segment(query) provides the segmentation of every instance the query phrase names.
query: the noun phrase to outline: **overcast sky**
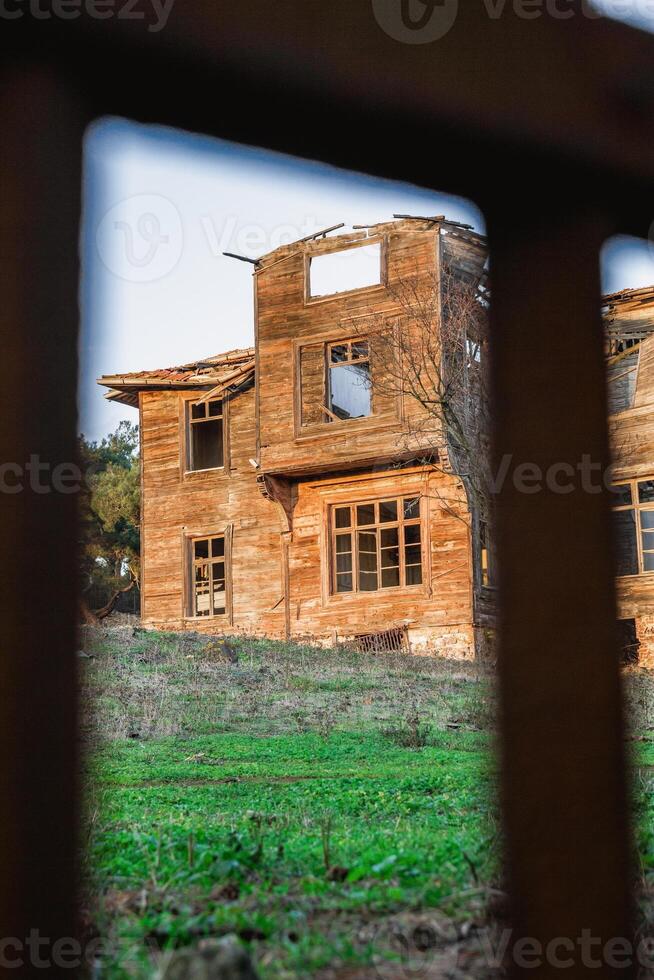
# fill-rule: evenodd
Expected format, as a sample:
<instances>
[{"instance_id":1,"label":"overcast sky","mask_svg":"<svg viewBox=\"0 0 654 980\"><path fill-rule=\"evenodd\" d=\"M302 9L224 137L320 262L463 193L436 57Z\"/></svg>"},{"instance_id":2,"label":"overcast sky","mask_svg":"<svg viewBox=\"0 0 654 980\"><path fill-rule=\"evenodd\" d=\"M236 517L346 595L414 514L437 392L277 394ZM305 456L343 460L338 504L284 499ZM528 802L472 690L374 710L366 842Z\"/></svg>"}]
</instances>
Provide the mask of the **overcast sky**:
<instances>
[{"instance_id":1,"label":"overcast sky","mask_svg":"<svg viewBox=\"0 0 654 980\"><path fill-rule=\"evenodd\" d=\"M443 214L484 231L482 214L468 202L408 185L371 178L247 147L117 120L97 122L87 133L85 152L84 218L82 232L82 317L80 431L99 440L123 418L138 420L135 410L108 403L94 380L100 375L172 366L253 343L252 266L221 255L225 250L253 257L337 223L370 224L391 219L394 213L421 215ZM606 248L603 269L605 291L654 283L654 253L647 243L623 240Z\"/></svg>"}]
</instances>

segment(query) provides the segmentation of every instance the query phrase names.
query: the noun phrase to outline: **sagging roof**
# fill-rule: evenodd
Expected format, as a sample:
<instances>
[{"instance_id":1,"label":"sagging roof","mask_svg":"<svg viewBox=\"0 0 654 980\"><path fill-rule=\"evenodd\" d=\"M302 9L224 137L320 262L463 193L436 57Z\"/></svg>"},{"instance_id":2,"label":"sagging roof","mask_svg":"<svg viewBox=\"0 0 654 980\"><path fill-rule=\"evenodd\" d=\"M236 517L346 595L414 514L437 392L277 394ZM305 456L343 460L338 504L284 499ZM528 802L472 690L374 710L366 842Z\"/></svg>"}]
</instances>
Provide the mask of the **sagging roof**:
<instances>
[{"instance_id":1,"label":"sagging roof","mask_svg":"<svg viewBox=\"0 0 654 980\"><path fill-rule=\"evenodd\" d=\"M609 337L625 341L629 340L638 341L643 340L654 332L654 286L647 286L634 289L627 289L605 296L603 302L603 312L606 330Z\"/></svg>"},{"instance_id":2,"label":"sagging roof","mask_svg":"<svg viewBox=\"0 0 654 980\"><path fill-rule=\"evenodd\" d=\"M105 395L107 399L138 408L138 392L145 389L152 390L181 389L191 388L206 389L209 395L216 396L240 388L255 375L255 348L244 348L230 351L176 367L113 375L105 375L97 379L97 383L110 389Z\"/></svg>"}]
</instances>

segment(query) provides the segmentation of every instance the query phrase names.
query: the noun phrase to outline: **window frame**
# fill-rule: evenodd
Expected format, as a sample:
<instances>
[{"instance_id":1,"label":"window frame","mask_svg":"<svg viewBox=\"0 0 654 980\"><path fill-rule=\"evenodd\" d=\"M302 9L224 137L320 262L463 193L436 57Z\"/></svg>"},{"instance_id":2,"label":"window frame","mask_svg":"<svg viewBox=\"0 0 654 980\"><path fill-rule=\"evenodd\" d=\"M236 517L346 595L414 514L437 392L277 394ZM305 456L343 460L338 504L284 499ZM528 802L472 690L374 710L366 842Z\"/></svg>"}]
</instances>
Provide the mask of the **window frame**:
<instances>
[{"instance_id":1,"label":"window frame","mask_svg":"<svg viewBox=\"0 0 654 980\"><path fill-rule=\"evenodd\" d=\"M336 247L332 246L322 249L307 249L304 255L304 305L333 302L342 299L386 290L388 285L388 241L386 235L378 235ZM312 259L331 254L340 253L377 244L380 245L380 277L378 283L363 286L324 295L311 296L311 263Z\"/></svg>"},{"instance_id":2,"label":"window frame","mask_svg":"<svg viewBox=\"0 0 654 980\"><path fill-rule=\"evenodd\" d=\"M293 342L293 361L294 437L296 441L309 440L321 440L346 431L395 429L404 422L404 406L401 394L394 398L392 408L379 407L379 401L373 382L371 392L371 415L350 419L333 418L328 420L325 412L329 398L329 352L333 346L339 346L349 343L368 343L371 378L373 371L373 347L375 335L381 331L378 327L369 330L362 326L361 333L353 333L357 328L355 323L368 324L370 316L345 319L340 324L341 329L337 334L334 329L317 334L311 338L295 338ZM323 421L317 422L303 422L303 397L304 385L302 373L302 354L305 349L318 346L322 348L320 355L322 363L322 404ZM385 329L397 329L397 316L385 318Z\"/></svg>"},{"instance_id":3,"label":"window frame","mask_svg":"<svg viewBox=\"0 0 654 980\"><path fill-rule=\"evenodd\" d=\"M646 511L654 512L654 501L641 503L639 497L638 484L654 482L654 476L615 480L613 484L614 488L629 486L631 494L631 502L627 504L611 505L612 513L631 511L635 512L636 543L638 571L630 574L616 576L620 578L634 578L645 575L654 575L654 569L648 570L644 569L643 554L654 554L654 546L651 550L643 548L643 530L641 518L641 512ZM650 529L644 529L651 532L652 540L654 545L654 527Z\"/></svg>"},{"instance_id":4,"label":"window frame","mask_svg":"<svg viewBox=\"0 0 654 980\"><path fill-rule=\"evenodd\" d=\"M417 490L394 495L331 501L327 508L327 540L329 571L329 595L330 599L372 595L379 596L407 591L423 590L427 587L426 552L426 525L422 493ZM359 576L360 572L358 532L375 531L376 541L378 588L373 590L364 590L359 587ZM398 528L399 572L399 585L381 586L382 561L381 530ZM337 591L337 563L336 536L350 533L352 540L352 589L348 591ZM406 545L404 541L404 527L416 526L420 528L420 563L406 566ZM361 506L373 506L375 510L375 520L373 524L361 525L357 523L356 509ZM380 520L380 505L395 502L398 516L396 520L384 522ZM336 510L350 508L350 527L336 527ZM418 515L408 519L404 517L404 501L418 500ZM406 583L406 567L420 567L421 581L417 583Z\"/></svg>"},{"instance_id":5,"label":"window frame","mask_svg":"<svg viewBox=\"0 0 654 980\"><path fill-rule=\"evenodd\" d=\"M332 424L358 422L371 418L375 415L374 408L372 373L371 344L368 336L325 342L323 355L324 363L324 380L323 384L324 396L326 404L322 407L327 412L327 417L322 424ZM369 394L369 414L343 419L333 411L332 400L332 371L359 364L367 364L370 381ZM332 362L332 349L345 346L348 350L348 357L346 361ZM366 346L367 352L365 357L354 357L351 351L355 345Z\"/></svg>"},{"instance_id":6,"label":"window frame","mask_svg":"<svg viewBox=\"0 0 654 980\"><path fill-rule=\"evenodd\" d=\"M188 478L203 474L211 474L222 473L228 470L229 466L229 405L228 398L222 395L210 399L204 404L208 405L215 402L222 402L222 412L220 416L208 417L208 407L206 420L191 420L192 407L198 404L202 397L202 393L195 392L191 394L184 394L181 399L180 440L181 469L183 478ZM192 425L217 420L219 417L222 421L223 449L223 462L220 466L197 469L192 469Z\"/></svg>"},{"instance_id":7,"label":"window frame","mask_svg":"<svg viewBox=\"0 0 654 980\"><path fill-rule=\"evenodd\" d=\"M231 524L221 530L207 529L184 533L183 547L184 577L185 586L184 593L184 619L199 623L204 622L221 621L231 625L233 619L232 612L232 544L233 530ZM195 558L195 544L199 541L211 541L222 538L224 542L223 556L225 579L225 603L224 612L218 613L211 611L207 615L198 614L196 610L195 577L195 567L202 561ZM213 610L212 572L210 572L210 609ZM208 557L206 560L211 566L221 559Z\"/></svg>"}]
</instances>

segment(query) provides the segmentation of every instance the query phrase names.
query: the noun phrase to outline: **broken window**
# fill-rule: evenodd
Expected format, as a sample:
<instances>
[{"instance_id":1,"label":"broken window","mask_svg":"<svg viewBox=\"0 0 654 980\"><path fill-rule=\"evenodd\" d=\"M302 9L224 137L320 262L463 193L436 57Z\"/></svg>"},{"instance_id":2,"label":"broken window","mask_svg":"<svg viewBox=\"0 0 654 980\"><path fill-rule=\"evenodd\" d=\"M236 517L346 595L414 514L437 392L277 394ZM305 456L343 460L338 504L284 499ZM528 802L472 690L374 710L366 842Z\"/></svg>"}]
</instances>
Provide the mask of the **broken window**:
<instances>
[{"instance_id":1,"label":"broken window","mask_svg":"<svg viewBox=\"0 0 654 980\"><path fill-rule=\"evenodd\" d=\"M399 587L421 585L423 580L422 557L422 534L419 496L333 507L331 517L332 561L332 587L334 593L369 592Z\"/></svg>"},{"instance_id":2,"label":"broken window","mask_svg":"<svg viewBox=\"0 0 654 980\"><path fill-rule=\"evenodd\" d=\"M615 484L612 489L614 494L613 521L614 538L618 576L626 576L654 572L654 480L634 481Z\"/></svg>"},{"instance_id":3,"label":"broken window","mask_svg":"<svg viewBox=\"0 0 654 980\"><path fill-rule=\"evenodd\" d=\"M370 416L372 407L371 396L371 381L369 347L368 341L354 341L328 345L328 421L334 421L352 419Z\"/></svg>"},{"instance_id":4,"label":"broken window","mask_svg":"<svg viewBox=\"0 0 654 980\"><path fill-rule=\"evenodd\" d=\"M207 538L191 539L191 549L192 603L191 616L204 617L224 615L226 611L226 559L224 534Z\"/></svg>"},{"instance_id":5,"label":"broken window","mask_svg":"<svg viewBox=\"0 0 654 980\"><path fill-rule=\"evenodd\" d=\"M206 402L190 403L187 408L188 434L188 469L194 471L221 468L224 464L224 422L223 401L218 399Z\"/></svg>"},{"instance_id":6,"label":"broken window","mask_svg":"<svg viewBox=\"0 0 654 980\"><path fill-rule=\"evenodd\" d=\"M382 258L381 243L377 242L373 244L345 249L311 257L308 266L309 281L307 295L311 298L328 296L382 284Z\"/></svg>"}]
</instances>

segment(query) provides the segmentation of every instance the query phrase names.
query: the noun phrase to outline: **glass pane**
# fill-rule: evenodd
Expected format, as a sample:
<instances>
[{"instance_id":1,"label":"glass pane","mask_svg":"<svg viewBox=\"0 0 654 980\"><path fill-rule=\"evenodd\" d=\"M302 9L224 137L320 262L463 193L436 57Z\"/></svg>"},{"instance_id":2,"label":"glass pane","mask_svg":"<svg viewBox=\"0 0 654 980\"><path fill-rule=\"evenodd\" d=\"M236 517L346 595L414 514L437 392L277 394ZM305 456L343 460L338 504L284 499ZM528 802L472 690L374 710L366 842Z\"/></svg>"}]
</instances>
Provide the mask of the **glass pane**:
<instances>
[{"instance_id":1,"label":"glass pane","mask_svg":"<svg viewBox=\"0 0 654 980\"><path fill-rule=\"evenodd\" d=\"M357 342L353 342L351 346L351 355L352 359L359 359L368 358L369 352L368 342L364 341Z\"/></svg>"},{"instance_id":2,"label":"glass pane","mask_svg":"<svg viewBox=\"0 0 654 980\"><path fill-rule=\"evenodd\" d=\"M349 507L340 507L335 509L335 524L336 528L345 528L351 526L351 508Z\"/></svg>"},{"instance_id":3,"label":"glass pane","mask_svg":"<svg viewBox=\"0 0 654 980\"><path fill-rule=\"evenodd\" d=\"M654 571L654 553L650 553L643 554L643 568L645 572Z\"/></svg>"},{"instance_id":4,"label":"glass pane","mask_svg":"<svg viewBox=\"0 0 654 980\"><path fill-rule=\"evenodd\" d=\"M336 591L340 593L353 591L353 579L352 574L339 574L337 577Z\"/></svg>"},{"instance_id":5,"label":"glass pane","mask_svg":"<svg viewBox=\"0 0 654 980\"><path fill-rule=\"evenodd\" d=\"M632 492L630 484L617 484L610 487L611 497L611 505L615 506L632 505Z\"/></svg>"},{"instance_id":6,"label":"glass pane","mask_svg":"<svg viewBox=\"0 0 654 980\"><path fill-rule=\"evenodd\" d=\"M352 538L351 534L342 534L336 536L336 550L337 554L351 552L352 550Z\"/></svg>"},{"instance_id":7,"label":"glass pane","mask_svg":"<svg viewBox=\"0 0 654 980\"><path fill-rule=\"evenodd\" d=\"M399 576L399 568L388 568L382 570L382 588L387 588L396 587L400 585Z\"/></svg>"},{"instance_id":8,"label":"glass pane","mask_svg":"<svg viewBox=\"0 0 654 980\"><path fill-rule=\"evenodd\" d=\"M206 406L203 402L202 404L193 404L191 407L191 417L194 419L198 419L205 418L206 414Z\"/></svg>"},{"instance_id":9,"label":"glass pane","mask_svg":"<svg viewBox=\"0 0 654 980\"><path fill-rule=\"evenodd\" d=\"M644 481L638 483L639 502L642 503L654 502L654 480Z\"/></svg>"},{"instance_id":10,"label":"glass pane","mask_svg":"<svg viewBox=\"0 0 654 980\"><path fill-rule=\"evenodd\" d=\"M421 563L421 551L420 546L415 546L407 546L405 550L405 565L416 565Z\"/></svg>"},{"instance_id":11,"label":"glass pane","mask_svg":"<svg viewBox=\"0 0 654 980\"><path fill-rule=\"evenodd\" d=\"M206 539L202 539L194 541L194 558L199 559L208 558L209 554L209 541Z\"/></svg>"},{"instance_id":12,"label":"glass pane","mask_svg":"<svg viewBox=\"0 0 654 980\"><path fill-rule=\"evenodd\" d=\"M406 520L418 518L419 516L419 509L420 497L416 498L408 498L404 500L404 517Z\"/></svg>"},{"instance_id":13,"label":"glass pane","mask_svg":"<svg viewBox=\"0 0 654 980\"><path fill-rule=\"evenodd\" d=\"M654 530L654 510L641 510L640 514L641 524L642 529L650 529Z\"/></svg>"},{"instance_id":14,"label":"glass pane","mask_svg":"<svg viewBox=\"0 0 654 980\"><path fill-rule=\"evenodd\" d=\"M359 565L360 569L366 572L377 572L377 557L376 552L370 552L360 551L359 556Z\"/></svg>"},{"instance_id":15,"label":"glass pane","mask_svg":"<svg viewBox=\"0 0 654 980\"><path fill-rule=\"evenodd\" d=\"M382 550L381 555L381 561L382 567L388 567L399 566L400 555L399 548L391 548Z\"/></svg>"},{"instance_id":16,"label":"glass pane","mask_svg":"<svg viewBox=\"0 0 654 980\"><path fill-rule=\"evenodd\" d=\"M388 523L397 521L397 501L389 501L380 503L380 523Z\"/></svg>"},{"instance_id":17,"label":"glass pane","mask_svg":"<svg viewBox=\"0 0 654 980\"><path fill-rule=\"evenodd\" d=\"M225 552L225 541L223 537L213 538L211 545L213 557L223 557Z\"/></svg>"},{"instance_id":18,"label":"glass pane","mask_svg":"<svg viewBox=\"0 0 654 980\"><path fill-rule=\"evenodd\" d=\"M622 511L614 511L612 515L613 521L614 543L616 554L616 575L621 576L639 574L638 562L635 511L631 509Z\"/></svg>"},{"instance_id":19,"label":"glass pane","mask_svg":"<svg viewBox=\"0 0 654 980\"><path fill-rule=\"evenodd\" d=\"M336 560L336 567L337 573L350 572L352 571L352 553L347 554L338 554Z\"/></svg>"},{"instance_id":20,"label":"glass pane","mask_svg":"<svg viewBox=\"0 0 654 980\"><path fill-rule=\"evenodd\" d=\"M399 532L398 528L381 529L381 547L383 548L397 546L399 543Z\"/></svg>"},{"instance_id":21,"label":"glass pane","mask_svg":"<svg viewBox=\"0 0 654 980\"><path fill-rule=\"evenodd\" d=\"M367 572L359 570L359 590L363 592L376 591L378 587L378 577L376 572Z\"/></svg>"},{"instance_id":22,"label":"glass pane","mask_svg":"<svg viewBox=\"0 0 654 980\"><path fill-rule=\"evenodd\" d=\"M421 533L420 525L412 525L404 527L404 540L406 545L415 544L420 544L421 537Z\"/></svg>"},{"instance_id":23,"label":"glass pane","mask_svg":"<svg viewBox=\"0 0 654 980\"><path fill-rule=\"evenodd\" d=\"M222 400L210 402L208 406L209 411L208 413L210 417L215 417L222 416Z\"/></svg>"},{"instance_id":24,"label":"glass pane","mask_svg":"<svg viewBox=\"0 0 654 980\"><path fill-rule=\"evenodd\" d=\"M371 525L375 523L375 504L357 505L357 525L362 526Z\"/></svg>"},{"instance_id":25,"label":"glass pane","mask_svg":"<svg viewBox=\"0 0 654 980\"><path fill-rule=\"evenodd\" d=\"M411 566L407 566L405 570L406 580L406 586L419 585L422 583L422 569L420 565L415 565Z\"/></svg>"},{"instance_id":26,"label":"glass pane","mask_svg":"<svg viewBox=\"0 0 654 980\"><path fill-rule=\"evenodd\" d=\"M217 583L222 583L220 588L224 588L225 576L225 566L223 561L217 561L212 563L214 585Z\"/></svg>"},{"instance_id":27,"label":"glass pane","mask_svg":"<svg viewBox=\"0 0 654 980\"><path fill-rule=\"evenodd\" d=\"M370 371L368 361L336 367L332 367L329 372L330 392L330 403L328 407L338 418L344 420L365 417L371 415L371 390Z\"/></svg>"},{"instance_id":28,"label":"glass pane","mask_svg":"<svg viewBox=\"0 0 654 980\"><path fill-rule=\"evenodd\" d=\"M371 532L359 532L358 538L359 552L365 552L376 554L377 533L373 531Z\"/></svg>"},{"instance_id":29,"label":"glass pane","mask_svg":"<svg viewBox=\"0 0 654 980\"><path fill-rule=\"evenodd\" d=\"M191 456L192 470L200 470L217 468L223 466L223 424L221 419L191 425Z\"/></svg>"},{"instance_id":30,"label":"glass pane","mask_svg":"<svg viewBox=\"0 0 654 980\"><path fill-rule=\"evenodd\" d=\"M349 360L349 352L347 343L342 345L335 345L331 347L331 363L337 363Z\"/></svg>"}]
</instances>

